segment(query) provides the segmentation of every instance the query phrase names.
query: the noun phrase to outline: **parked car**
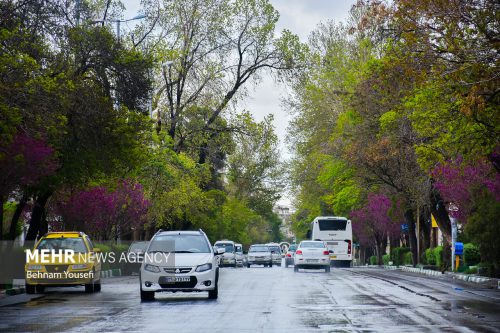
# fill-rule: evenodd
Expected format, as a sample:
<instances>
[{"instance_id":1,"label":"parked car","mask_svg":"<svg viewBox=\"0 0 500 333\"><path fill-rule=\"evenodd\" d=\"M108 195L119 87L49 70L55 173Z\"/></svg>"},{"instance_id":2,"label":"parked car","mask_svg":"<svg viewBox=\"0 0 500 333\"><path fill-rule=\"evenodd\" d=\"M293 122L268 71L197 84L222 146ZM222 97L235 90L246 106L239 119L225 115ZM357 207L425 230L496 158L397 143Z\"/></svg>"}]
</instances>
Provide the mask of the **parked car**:
<instances>
[{"instance_id":1,"label":"parked car","mask_svg":"<svg viewBox=\"0 0 500 333\"><path fill-rule=\"evenodd\" d=\"M246 266L246 258L243 252L243 248L242 244L236 243L235 246L236 262L237 266L241 267Z\"/></svg>"},{"instance_id":2,"label":"parked car","mask_svg":"<svg viewBox=\"0 0 500 333\"><path fill-rule=\"evenodd\" d=\"M33 294L36 292L43 293L46 287L57 286L67 286L84 285L86 293L97 292L101 290L100 274L101 270L101 262L92 259L94 253L101 251L95 247L89 237L85 233L75 231L73 232L50 232L41 237L34 247L32 254L41 253L37 258L32 257L27 260L25 267L25 285L27 294ZM74 253L72 259L57 253L70 253ZM48 258L43 258L43 250L48 251Z\"/></svg>"},{"instance_id":3,"label":"parked car","mask_svg":"<svg viewBox=\"0 0 500 333\"><path fill-rule=\"evenodd\" d=\"M294 271L296 272L302 268L314 268L312 269L324 268L326 272L330 272L330 252L323 241L302 241L297 248L295 252L294 259Z\"/></svg>"},{"instance_id":4,"label":"parked car","mask_svg":"<svg viewBox=\"0 0 500 333\"><path fill-rule=\"evenodd\" d=\"M221 241L216 241L214 245L217 248L223 248L225 251L222 256L220 261L221 267L226 266L236 267L236 249L235 244L233 241L229 240L219 240Z\"/></svg>"},{"instance_id":5,"label":"parked car","mask_svg":"<svg viewBox=\"0 0 500 333\"><path fill-rule=\"evenodd\" d=\"M267 243L269 244L265 244L269 247L271 251L272 260L274 265L277 265L281 266L282 255L281 254L281 248L279 244L277 243Z\"/></svg>"},{"instance_id":6,"label":"parked car","mask_svg":"<svg viewBox=\"0 0 500 333\"><path fill-rule=\"evenodd\" d=\"M125 274L130 275L134 273L138 273L142 263L146 249L150 241L136 241L131 243L127 251L127 262L125 268Z\"/></svg>"},{"instance_id":7,"label":"parked car","mask_svg":"<svg viewBox=\"0 0 500 333\"><path fill-rule=\"evenodd\" d=\"M224 252L223 248L212 248L209 239L203 231L160 231L155 234L148 246L140 272L140 296L142 301L149 301L154 300L155 292L197 292L208 291L208 299L214 299L218 298L219 267L216 255Z\"/></svg>"},{"instance_id":8,"label":"parked car","mask_svg":"<svg viewBox=\"0 0 500 333\"><path fill-rule=\"evenodd\" d=\"M287 269L289 265L293 265L294 263L294 257L297 246L297 244L291 244L288 249L288 250L285 254L285 266Z\"/></svg>"},{"instance_id":9,"label":"parked car","mask_svg":"<svg viewBox=\"0 0 500 333\"><path fill-rule=\"evenodd\" d=\"M255 244L250 246L247 257L247 265L248 269L251 265L264 265L264 267L272 267L273 264L271 250L268 245L260 244Z\"/></svg>"}]
</instances>

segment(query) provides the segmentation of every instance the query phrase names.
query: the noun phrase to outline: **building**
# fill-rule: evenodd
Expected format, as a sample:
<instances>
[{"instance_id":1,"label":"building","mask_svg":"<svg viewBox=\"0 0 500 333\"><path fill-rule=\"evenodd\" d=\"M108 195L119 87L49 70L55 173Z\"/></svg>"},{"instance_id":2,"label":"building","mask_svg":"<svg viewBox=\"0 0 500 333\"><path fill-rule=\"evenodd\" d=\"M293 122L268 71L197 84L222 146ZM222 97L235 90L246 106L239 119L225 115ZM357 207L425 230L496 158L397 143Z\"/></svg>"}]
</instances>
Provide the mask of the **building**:
<instances>
[{"instance_id":1,"label":"building","mask_svg":"<svg viewBox=\"0 0 500 333\"><path fill-rule=\"evenodd\" d=\"M291 217L294 212L295 212L293 208L289 205L283 204L276 204L273 208L273 212L277 214L281 220L282 224L281 225L280 230L286 240L291 240L295 237L294 236L291 226Z\"/></svg>"}]
</instances>

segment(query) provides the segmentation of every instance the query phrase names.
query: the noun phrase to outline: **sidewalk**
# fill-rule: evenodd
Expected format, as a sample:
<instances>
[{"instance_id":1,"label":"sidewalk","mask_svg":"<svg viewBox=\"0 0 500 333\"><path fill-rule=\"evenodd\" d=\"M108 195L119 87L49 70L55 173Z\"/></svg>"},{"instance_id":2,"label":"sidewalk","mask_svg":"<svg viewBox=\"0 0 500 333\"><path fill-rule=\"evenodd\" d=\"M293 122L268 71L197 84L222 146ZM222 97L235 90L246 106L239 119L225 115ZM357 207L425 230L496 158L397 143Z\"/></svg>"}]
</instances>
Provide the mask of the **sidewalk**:
<instances>
[{"instance_id":1,"label":"sidewalk","mask_svg":"<svg viewBox=\"0 0 500 333\"><path fill-rule=\"evenodd\" d=\"M406 272L421 274L426 275L431 278L446 277L456 280L460 280L466 282L477 284L479 284L485 287L493 289L500 289L500 279L492 278L485 277L476 275L472 275L450 272L444 272L425 269L416 267L404 266L389 266L385 265L383 266L371 266L374 267L381 267L385 269L392 270L398 270Z\"/></svg>"},{"instance_id":2,"label":"sidewalk","mask_svg":"<svg viewBox=\"0 0 500 333\"><path fill-rule=\"evenodd\" d=\"M32 294L30 295L23 293L12 295L7 295L3 289L1 292L0 290L0 307L7 306L11 306L13 305L25 303L35 299L39 299L45 296L42 294Z\"/></svg>"}]
</instances>

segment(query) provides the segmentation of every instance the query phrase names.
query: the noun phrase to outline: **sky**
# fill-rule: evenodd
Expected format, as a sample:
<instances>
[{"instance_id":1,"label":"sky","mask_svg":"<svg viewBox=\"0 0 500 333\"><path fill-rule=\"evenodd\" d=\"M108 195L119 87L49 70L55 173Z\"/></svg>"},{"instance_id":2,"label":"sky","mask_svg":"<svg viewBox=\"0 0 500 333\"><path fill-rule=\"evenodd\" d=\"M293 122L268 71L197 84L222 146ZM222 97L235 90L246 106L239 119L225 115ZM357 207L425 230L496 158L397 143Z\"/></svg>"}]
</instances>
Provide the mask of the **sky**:
<instances>
[{"instance_id":1,"label":"sky","mask_svg":"<svg viewBox=\"0 0 500 333\"><path fill-rule=\"evenodd\" d=\"M309 35L316 27L321 22L325 22L332 19L337 22L346 21L350 8L357 0L269 0L278 11L280 15L276 30L277 36L282 29L287 29L299 36L301 42L306 42ZM280 147L281 155L284 160L289 159L291 155L287 148L286 139L286 132L288 124L291 118L287 110L283 108L282 101L287 96L286 88L275 82L270 76L264 76L261 81L254 87L249 89L248 96L239 104L239 108L249 110L257 120L261 120L267 115L271 113L274 115L274 122L276 133L280 141ZM140 0L122 0L126 8L125 18L134 17L141 11ZM285 196L279 203L289 205L290 199Z\"/></svg>"}]
</instances>

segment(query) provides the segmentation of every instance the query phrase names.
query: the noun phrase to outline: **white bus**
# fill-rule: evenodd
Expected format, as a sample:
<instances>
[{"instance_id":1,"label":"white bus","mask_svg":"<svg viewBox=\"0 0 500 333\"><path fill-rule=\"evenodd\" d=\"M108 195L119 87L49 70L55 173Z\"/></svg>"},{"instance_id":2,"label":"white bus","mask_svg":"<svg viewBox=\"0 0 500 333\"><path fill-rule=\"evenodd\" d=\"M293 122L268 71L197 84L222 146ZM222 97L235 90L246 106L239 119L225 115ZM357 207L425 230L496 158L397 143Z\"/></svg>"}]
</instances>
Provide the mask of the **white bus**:
<instances>
[{"instance_id":1,"label":"white bus","mask_svg":"<svg viewBox=\"0 0 500 333\"><path fill-rule=\"evenodd\" d=\"M330 252L331 266L350 267L352 260L352 228L351 221L344 217L322 216L315 218L311 224L311 240L320 240L325 242Z\"/></svg>"}]
</instances>

